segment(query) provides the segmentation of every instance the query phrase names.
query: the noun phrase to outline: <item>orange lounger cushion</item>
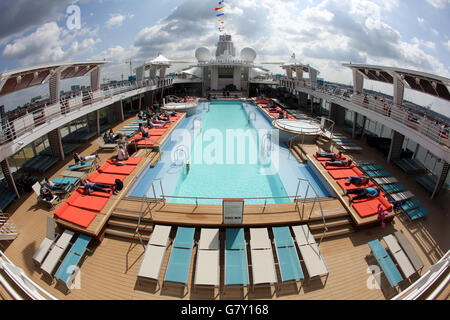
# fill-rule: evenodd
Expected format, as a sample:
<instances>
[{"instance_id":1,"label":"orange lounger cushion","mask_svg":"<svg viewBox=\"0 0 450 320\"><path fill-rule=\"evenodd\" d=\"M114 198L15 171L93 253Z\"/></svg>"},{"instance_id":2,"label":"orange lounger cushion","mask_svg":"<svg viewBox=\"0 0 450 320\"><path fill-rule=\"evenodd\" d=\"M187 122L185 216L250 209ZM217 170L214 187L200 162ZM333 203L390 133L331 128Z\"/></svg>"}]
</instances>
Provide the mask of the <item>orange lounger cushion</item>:
<instances>
[{"instance_id":1,"label":"orange lounger cushion","mask_svg":"<svg viewBox=\"0 0 450 320\"><path fill-rule=\"evenodd\" d=\"M128 175L132 173L136 167L136 166L127 165L125 166L120 166L108 163L105 163L105 164L97 170L101 173L115 174L124 175Z\"/></svg>"},{"instance_id":2,"label":"orange lounger cushion","mask_svg":"<svg viewBox=\"0 0 450 320\"><path fill-rule=\"evenodd\" d=\"M56 216L61 219L85 228L89 226L96 217L96 213L91 211L84 210L70 205L65 201L58 209L55 213L55 217Z\"/></svg>"},{"instance_id":3,"label":"orange lounger cushion","mask_svg":"<svg viewBox=\"0 0 450 320\"><path fill-rule=\"evenodd\" d=\"M90 194L92 196L94 196L108 198L110 198L112 194L113 193L98 192L100 191L95 191ZM79 188L75 191L81 194L85 195L87 194L84 188Z\"/></svg>"},{"instance_id":4,"label":"orange lounger cushion","mask_svg":"<svg viewBox=\"0 0 450 320\"><path fill-rule=\"evenodd\" d=\"M346 166L342 167L329 165L327 167L326 162L328 161L320 161L320 162L324 168L332 170L343 169L351 169L355 167L353 164L353 162L350 166Z\"/></svg>"},{"instance_id":5,"label":"orange lounger cushion","mask_svg":"<svg viewBox=\"0 0 450 320\"><path fill-rule=\"evenodd\" d=\"M152 137L151 141L150 139L141 140L137 142L137 145L142 145L140 146L144 145L153 146L156 142L157 144L157 140L159 140L160 136L158 137Z\"/></svg>"},{"instance_id":6,"label":"orange lounger cushion","mask_svg":"<svg viewBox=\"0 0 450 320\"><path fill-rule=\"evenodd\" d=\"M163 128L163 129L160 128L159 128L154 129L156 128L148 130L149 134L152 136L160 136L164 134L167 130L167 128Z\"/></svg>"},{"instance_id":7,"label":"orange lounger cushion","mask_svg":"<svg viewBox=\"0 0 450 320\"><path fill-rule=\"evenodd\" d=\"M70 204L72 206L77 207L83 209L99 212L102 210L107 203L109 199L104 197L100 197L89 195L85 195L78 192L74 192L67 200L66 203Z\"/></svg>"},{"instance_id":8,"label":"orange lounger cushion","mask_svg":"<svg viewBox=\"0 0 450 320\"><path fill-rule=\"evenodd\" d=\"M336 180L343 179L347 179L351 176L358 176L363 174L359 174L353 170L358 168L353 168L351 169L344 169L332 170L328 170L328 173Z\"/></svg>"},{"instance_id":9,"label":"orange lounger cushion","mask_svg":"<svg viewBox=\"0 0 450 320\"><path fill-rule=\"evenodd\" d=\"M87 180L91 182L97 183L110 185L114 185L116 181L114 180L119 179L122 183L126 177L125 175L104 174L98 172L94 172Z\"/></svg>"},{"instance_id":10,"label":"orange lounger cushion","mask_svg":"<svg viewBox=\"0 0 450 320\"><path fill-rule=\"evenodd\" d=\"M358 186L353 184L347 185L346 186L347 180L338 180L337 183L345 190L350 190L360 188L372 187L375 185L370 180L368 184Z\"/></svg>"},{"instance_id":11,"label":"orange lounger cushion","mask_svg":"<svg viewBox=\"0 0 450 320\"><path fill-rule=\"evenodd\" d=\"M142 159L141 157L131 157L126 160L123 160L119 161L119 162L123 163L127 165L138 165ZM107 162L107 163L111 164L115 164L115 162L114 162L109 159Z\"/></svg>"}]
</instances>

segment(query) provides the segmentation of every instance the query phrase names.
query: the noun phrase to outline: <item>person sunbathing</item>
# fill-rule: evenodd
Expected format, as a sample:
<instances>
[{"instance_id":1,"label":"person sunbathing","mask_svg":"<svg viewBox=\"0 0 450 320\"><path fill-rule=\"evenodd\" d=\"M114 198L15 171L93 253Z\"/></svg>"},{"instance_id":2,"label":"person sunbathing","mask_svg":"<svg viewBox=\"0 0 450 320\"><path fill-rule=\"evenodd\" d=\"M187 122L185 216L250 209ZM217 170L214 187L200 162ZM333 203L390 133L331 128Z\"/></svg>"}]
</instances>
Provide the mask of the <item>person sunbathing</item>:
<instances>
[{"instance_id":1,"label":"person sunbathing","mask_svg":"<svg viewBox=\"0 0 450 320\"><path fill-rule=\"evenodd\" d=\"M351 190L346 190L343 195L356 194L356 196L352 197L349 196L349 199L350 203L356 200L361 199L366 197L373 198L377 197L379 194L378 190L372 187L367 187L369 188L359 188Z\"/></svg>"},{"instance_id":2,"label":"person sunbathing","mask_svg":"<svg viewBox=\"0 0 450 320\"><path fill-rule=\"evenodd\" d=\"M85 180L81 180L81 185L84 189L86 194L87 192L90 196L93 192L97 191L100 192L109 193L114 192L114 190L112 186L104 184L91 182Z\"/></svg>"},{"instance_id":3,"label":"person sunbathing","mask_svg":"<svg viewBox=\"0 0 450 320\"><path fill-rule=\"evenodd\" d=\"M359 186L364 185L369 183L370 179L369 177L365 176L350 176L345 184L345 185L349 186L351 184L355 184L353 185Z\"/></svg>"},{"instance_id":4,"label":"person sunbathing","mask_svg":"<svg viewBox=\"0 0 450 320\"><path fill-rule=\"evenodd\" d=\"M164 127L164 124L156 123L153 122L153 119L149 118L148 120L147 118L147 128L151 129L157 127Z\"/></svg>"},{"instance_id":5,"label":"person sunbathing","mask_svg":"<svg viewBox=\"0 0 450 320\"><path fill-rule=\"evenodd\" d=\"M326 166L343 167L347 167L351 165L352 164L352 160L344 161L346 160L334 160L330 161L326 161Z\"/></svg>"},{"instance_id":6,"label":"person sunbathing","mask_svg":"<svg viewBox=\"0 0 450 320\"><path fill-rule=\"evenodd\" d=\"M44 178L42 182L44 185L45 186L52 191L63 190L65 190L68 184L69 183L55 183L52 181L46 178Z\"/></svg>"},{"instance_id":7,"label":"person sunbathing","mask_svg":"<svg viewBox=\"0 0 450 320\"><path fill-rule=\"evenodd\" d=\"M342 152L337 153L322 153L316 152L316 156L319 158L329 158L334 160L337 159L341 159L342 157Z\"/></svg>"},{"instance_id":8,"label":"person sunbathing","mask_svg":"<svg viewBox=\"0 0 450 320\"><path fill-rule=\"evenodd\" d=\"M87 156L82 156L75 152L73 153L73 157L76 165L77 164L80 162L82 164L84 164L86 161L95 160L98 158L98 154Z\"/></svg>"},{"instance_id":9,"label":"person sunbathing","mask_svg":"<svg viewBox=\"0 0 450 320\"><path fill-rule=\"evenodd\" d=\"M145 128L142 123L139 123L139 131L142 135L142 138L147 138L149 137L149 133L145 130Z\"/></svg>"}]
</instances>

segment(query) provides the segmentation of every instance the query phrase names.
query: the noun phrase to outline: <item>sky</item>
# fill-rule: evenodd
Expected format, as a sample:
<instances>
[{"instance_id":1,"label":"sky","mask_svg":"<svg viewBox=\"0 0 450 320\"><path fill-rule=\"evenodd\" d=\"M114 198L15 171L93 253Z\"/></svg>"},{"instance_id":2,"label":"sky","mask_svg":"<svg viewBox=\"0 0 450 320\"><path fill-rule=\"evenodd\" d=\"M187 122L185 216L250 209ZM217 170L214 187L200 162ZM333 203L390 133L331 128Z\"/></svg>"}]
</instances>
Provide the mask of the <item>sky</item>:
<instances>
[{"instance_id":1,"label":"sky","mask_svg":"<svg viewBox=\"0 0 450 320\"><path fill-rule=\"evenodd\" d=\"M253 47L257 53L256 63L286 61L295 52L296 59L317 69L324 80L352 84L352 72L341 64L349 62L401 67L430 73L450 78L450 0L225 0L224 32L232 36L238 54L243 47ZM128 78L131 66L126 62L131 59L133 69L161 53L170 59L196 62L194 55L196 48L203 46L214 52L219 34L214 8L219 4L217 0L81 0L77 1L59 0L0 0L0 72L17 68L48 63L93 60L107 60L112 62L102 69L102 80ZM404 98L450 116L450 103L430 96L406 90ZM9 108L25 102L26 97L48 92L48 87L42 86L0 98L0 103ZM366 79L364 87L392 94L392 88ZM70 84L86 82L86 78L63 83L62 89L67 89ZM262 65L275 73L282 73L282 69L275 65ZM186 64L174 64L168 72L179 72ZM74 5L78 9L80 20L74 20Z\"/></svg>"}]
</instances>

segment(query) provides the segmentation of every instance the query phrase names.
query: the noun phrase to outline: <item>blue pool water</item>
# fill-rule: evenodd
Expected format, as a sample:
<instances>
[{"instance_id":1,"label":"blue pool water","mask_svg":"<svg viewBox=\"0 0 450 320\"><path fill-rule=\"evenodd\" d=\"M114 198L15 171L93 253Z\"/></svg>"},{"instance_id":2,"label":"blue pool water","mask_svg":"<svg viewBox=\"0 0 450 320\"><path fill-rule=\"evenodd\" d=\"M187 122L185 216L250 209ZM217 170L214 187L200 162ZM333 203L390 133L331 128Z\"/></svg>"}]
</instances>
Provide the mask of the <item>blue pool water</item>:
<instances>
[{"instance_id":1,"label":"blue pool water","mask_svg":"<svg viewBox=\"0 0 450 320\"><path fill-rule=\"evenodd\" d=\"M230 198L244 197L248 198L261 197L282 197L288 195L278 174L262 174L262 169L267 168L270 164L265 165L259 161L259 150L258 137L252 123L248 121L248 116L241 103L218 102L210 104L210 111L206 113L202 121L202 134L196 135L191 149L190 170L188 175L184 169L175 188L174 196L195 197ZM237 139L226 139L228 130L240 130L232 133L249 133L240 145ZM282 199L270 199L267 203L276 203L289 202L288 198ZM209 200L199 202L207 204L214 204L221 203L221 200ZM246 204L261 203L261 200L246 200ZM179 198L172 201L186 203L186 199ZM217 140L209 139L212 133ZM214 144L220 139L222 143Z\"/></svg>"},{"instance_id":2,"label":"blue pool water","mask_svg":"<svg viewBox=\"0 0 450 320\"><path fill-rule=\"evenodd\" d=\"M284 144L276 145L276 161L267 161L269 152L264 153L260 146L264 143L263 133L273 129L270 121L266 118L251 105L228 101L217 101L209 104L205 102L200 102L196 115L185 118L162 148L163 156L155 168L145 170L136 181L128 194L135 197L169 195L168 202L187 203L195 203L194 199L180 198L187 197L228 198L283 197L287 198L269 199L266 203L283 203L293 201L285 196L292 196L296 194L302 195L306 194L307 183L298 184L298 178L308 180L321 198L331 194L308 164L299 164ZM174 161L174 151L181 145L188 146L186 153L190 163L190 169L188 175L184 161ZM221 204L221 200L208 199L204 200L199 199L199 204ZM264 204L264 200L248 199L245 204ZM195 131L194 127L198 127L198 122L201 122L201 132ZM310 188L307 197L312 197L316 194ZM237 135L232 139L226 136L230 132ZM154 182L154 189L150 183L156 179L162 179ZM222 145L216 141L223 141ZM159 186L163 185L163 192Z\"/></svg>"}]
</instances>

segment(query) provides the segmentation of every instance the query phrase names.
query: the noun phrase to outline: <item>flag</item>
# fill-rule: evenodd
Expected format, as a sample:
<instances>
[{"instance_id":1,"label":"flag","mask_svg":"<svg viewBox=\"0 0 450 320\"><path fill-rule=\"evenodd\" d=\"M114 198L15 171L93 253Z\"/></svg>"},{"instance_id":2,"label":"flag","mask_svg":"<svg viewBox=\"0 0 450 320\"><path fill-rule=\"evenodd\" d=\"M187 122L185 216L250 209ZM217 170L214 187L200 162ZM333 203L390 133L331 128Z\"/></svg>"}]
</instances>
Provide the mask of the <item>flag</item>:
<instances>
[{"instance_id":1,"label":"flag","mask_svg":"<svg viewBox=\"0 0 450 320\"><path fill-rule=\"evenodd\" d=\"M224 16L224 13L219 13L221 14L217 14L217 17L222 16Z\"/></svg>"},{"instance_id":2,"label":"flag","mask_svg":"<svg viewBox=\"0 0 450 320\"><path fill-rule=\"evenodd\" d=\"M215 8L215 11L221 10L225 8L223 7L219 8Z\"/></svg>"}]
</instances>

